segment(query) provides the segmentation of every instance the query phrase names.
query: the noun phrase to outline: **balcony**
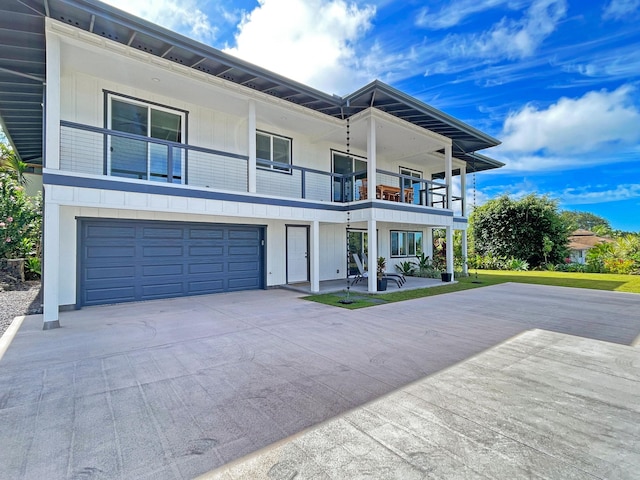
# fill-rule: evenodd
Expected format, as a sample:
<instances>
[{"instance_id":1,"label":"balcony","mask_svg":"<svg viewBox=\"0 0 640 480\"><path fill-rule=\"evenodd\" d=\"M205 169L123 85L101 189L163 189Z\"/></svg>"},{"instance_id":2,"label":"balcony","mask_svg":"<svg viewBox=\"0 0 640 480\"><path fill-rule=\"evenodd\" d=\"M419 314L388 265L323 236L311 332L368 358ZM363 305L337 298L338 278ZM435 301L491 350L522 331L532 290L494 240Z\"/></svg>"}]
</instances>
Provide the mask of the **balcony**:
<instances>
[{"instance_id":1,"label":"balcony","mask_svg":"<svg viewBox=\"0 0 640 480\"><path fill-rule=\"evenodd\" d=\"M201 188L242 193L249 192L249 160L247 156L84 125L62 120L60 139L60 170L82 174L96 175L191 186ZM256 169L256 194L283 198L302 199L320 202L350 203L369 200L367 171L342 174L258 159ZM417 178L377 169L375 183L375 199L379 208L384 208L384 202L442 209L447 209L447 197L450 189L445 183ZM462 198L451 196L451 208L461 212Z\"/></svg>"}]
</instances>

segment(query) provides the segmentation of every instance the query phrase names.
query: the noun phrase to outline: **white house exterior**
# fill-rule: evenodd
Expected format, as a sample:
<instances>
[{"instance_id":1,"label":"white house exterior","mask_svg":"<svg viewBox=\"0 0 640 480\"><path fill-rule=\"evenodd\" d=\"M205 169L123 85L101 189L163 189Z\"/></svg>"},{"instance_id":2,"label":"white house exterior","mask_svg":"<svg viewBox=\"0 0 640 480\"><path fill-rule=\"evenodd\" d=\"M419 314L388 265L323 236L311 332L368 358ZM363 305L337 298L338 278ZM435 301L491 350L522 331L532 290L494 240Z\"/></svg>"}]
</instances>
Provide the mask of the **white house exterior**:
<instances>
[{"instance_id":1,"label":"white house exterior","mask_svg":"<svg viewBox=\"0 0 640 480\"><path fill-rule=\"evenodd\" d=\"M319 282L351 275L347 250L388 258L388 270L399 261L410 259L421 249L430 255L432 228L445 228L447 236L447 271L453 272L453 231L467 229L466 174L502 165L474 152L499 144L497 140L378 81L346 97L325 94L229 56L94 1L40 1L41 13L23 12L16 0L15 20L27 29L39 29L46 51L44 76L25 77L18 70L1 73L29 85L41 78L44 89L43 151L44 229L44 328L57 327L59 309L177 296L261 288L308 281L312 291L319 291ZM21 156L20 129L0 91L0 114L9 137ZM375 276L370 275L368 290L376 291Z\"/></svg>"}]
</instances>

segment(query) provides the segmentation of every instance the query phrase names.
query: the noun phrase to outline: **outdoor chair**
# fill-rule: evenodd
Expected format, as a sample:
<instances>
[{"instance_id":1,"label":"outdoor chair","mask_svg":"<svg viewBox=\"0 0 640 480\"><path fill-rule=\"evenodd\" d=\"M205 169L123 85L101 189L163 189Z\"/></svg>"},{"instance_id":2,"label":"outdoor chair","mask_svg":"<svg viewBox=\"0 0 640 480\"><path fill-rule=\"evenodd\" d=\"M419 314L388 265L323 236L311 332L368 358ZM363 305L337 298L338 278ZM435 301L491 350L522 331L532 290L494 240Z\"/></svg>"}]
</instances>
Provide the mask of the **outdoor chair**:
<instances>
[{"instance_id":1,"label":"outdoor chair","mask_svg":"<svg viewBox=\"0 0 640 480\"><path fill-rule=\"evenodd\" d=\"M368 278L368 271L365 270L362 262L358 254L354 253L353 252L352 257L360 273L356 275L351 285L352 286L356 284L364 278ZM401 275L389 274L385 273L382 278L395 282L399 289L405 281L399 278Z\"/></svg>"},{"instance_id":2,"label":"outdoor chair","mask_svg":"<svg viewBox=\"0 0 640 480\"><path fill-rule=\"evenodd\" d=\"M384 276L391 280L395 282L400 286L404 285L405 282L406 284L406 279L404 275L400 273L390 273L384 272ZM367 256L364 252L363 255L363 261L368 264L368 260ZM395 278L390 278L390 277L394 277Z\"/></svg>"}]
</instances>

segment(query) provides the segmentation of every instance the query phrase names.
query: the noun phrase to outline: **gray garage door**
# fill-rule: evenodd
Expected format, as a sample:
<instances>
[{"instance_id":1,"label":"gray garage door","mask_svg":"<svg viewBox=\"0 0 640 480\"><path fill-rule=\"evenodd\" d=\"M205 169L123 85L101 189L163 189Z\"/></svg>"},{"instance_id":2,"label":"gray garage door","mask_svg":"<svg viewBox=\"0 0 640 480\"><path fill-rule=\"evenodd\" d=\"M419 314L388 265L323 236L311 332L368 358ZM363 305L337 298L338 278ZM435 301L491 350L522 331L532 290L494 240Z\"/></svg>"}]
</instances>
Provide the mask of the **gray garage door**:
<instances>
[{"instance_id":1,"label":"gray garage door","mask_svg":"<svg viewBox=\"0 0 640 480\"><path fill-rule=\"evenodd\" d=\"M264 288L264 227L172 222L84 219L80 219L79 230L79 305L93 305Z\"/></svg>"}]
</instances>

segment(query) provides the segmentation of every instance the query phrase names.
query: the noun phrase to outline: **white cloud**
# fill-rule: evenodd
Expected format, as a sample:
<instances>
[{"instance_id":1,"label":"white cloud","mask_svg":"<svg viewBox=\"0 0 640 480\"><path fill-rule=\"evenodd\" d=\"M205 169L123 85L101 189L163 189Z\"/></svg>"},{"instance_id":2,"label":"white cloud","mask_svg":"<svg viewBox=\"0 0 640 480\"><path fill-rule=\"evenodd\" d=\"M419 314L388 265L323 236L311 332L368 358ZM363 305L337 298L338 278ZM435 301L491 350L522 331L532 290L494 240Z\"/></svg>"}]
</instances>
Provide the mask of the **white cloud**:
<instances>
[{"instance_id":1,"label":"white cloud","mask_svg":"<svg viewBox=\"0 0 640 480\"><path fill-rule=\"evenodd\" d=\"M535 0L520 20L504 18L499 22L493 25L489 30L477 35L452 35L446 38L445 44L449 43L449 52L456 57L468 57L494 59L504 58L519 59L532 56L547 37L552 34L560 20L565 16L567 8L566 0Z\"/></svg>"},{"instance_id":2,"label":"white cloud","mask_svg":"<svg viewBox=\"0 0 640 480\"><path fill-rule=\"evenodd\" d=\"M640 0L612 0L604 7L603 17L604 19L622 20L636 17L640 12Z\"/></svg>"},{"instance_id":3,"label":"white cloud","mask_svg":"<svg viewBox=\"0 0 640 480\"><path fill-rule=\"evenodd\" d=\"M287 2L276 0L259 0L259 6L244 16L235 39L236 45L224 51L293 79L329 92L343 93L362 83L363 77L367 75L355 52L355 43L371 26L371 20L375 14L375 7L367 6L360 8L354 3L349 4L342 0L291 0Z\"/></svg>"},{"instance_id":4,"label":"white cloud","mask_svg":"<svg viewBox=\"0 0 640 480\"><path fill-rule=\"evenodd\" d=\"M507 4L510 8L517 9L526 2L510 0L460 0L456 2L450 2L438 11L432 12L429 7L425 7L419 11L416 21L416 25L432 29L446 29L458 25L467 18L477 13L483 12Z\"/></svg>"},{"instance_id":5,"label":"white cloud","mask_svg":"<svg viewBox=\"0 0 640 480\"><path fill-rule=\"evenodd\" d=\"M602 150L612 154L612 150L631 145L640 141L640 112L633 102L634 86L625 85L612 92L604 90L592 91L577 99L563 97L556 103L545 109L540 109L530 103L520 110L509 115L505 121L501 138L504 142L498 150L503 152L559 154L572 156L579 162L578 154ZM525 156L522 163L528 163ZM557 160L549 158L543 161Z\"/></svg>"},{"instance_id":6,"label":"white cloud","mask_svg":"<svg viewBox=\"0 0 640 480\"><path fill-rule=\"evenodd\" d=\"M156 0L152 1L144 0L102 0L112 6L169 29L180 33L202 42L211 44L216 37L217 29L210 21L208 16L198 6L197 0Z\"/></svg>"},{"instance_id":7,"label":"white cloud","mask_svg":"<svg viewBox=\"0 0 640 480\"><path fill-rule=\"evenodd\" d=\"M602 186L582 186L578 188L572 187L567 188L562 191L558 195L562 203L574 205L581 204L599 204L608 202L612 202L628 200L636 198L640 198L640 184L622 184L609 188L602 189Z\"/></svg>"}]
</instances>

